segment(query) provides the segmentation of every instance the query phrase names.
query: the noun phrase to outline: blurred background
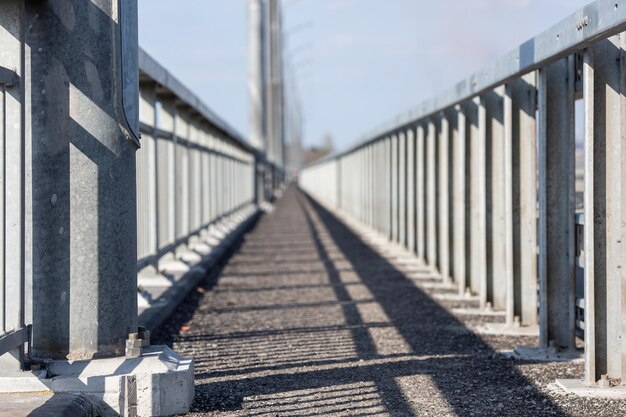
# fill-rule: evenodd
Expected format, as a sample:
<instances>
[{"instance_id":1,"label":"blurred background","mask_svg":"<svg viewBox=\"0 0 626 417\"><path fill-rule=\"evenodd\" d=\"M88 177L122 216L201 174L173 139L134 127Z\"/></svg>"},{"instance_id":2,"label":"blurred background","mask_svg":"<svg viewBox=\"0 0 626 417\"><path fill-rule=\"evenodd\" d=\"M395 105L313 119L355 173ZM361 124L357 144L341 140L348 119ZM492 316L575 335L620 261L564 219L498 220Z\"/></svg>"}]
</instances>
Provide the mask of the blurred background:
<instances>
[{"instance_id":1,"label":"blurred background","mask_svg":"<svg viewBox=\"0 0 626 417\"><path fill-rule=\"evenodd\" d=\"M281 0L285 100L295 106L305 162L350 145L367 132L398 114L437 94L586 4L585 0ZM244 135L248 137L248 1L242 0L139 0L140 45L194 91L216 112Z\"/></svg>"}]
</instances>

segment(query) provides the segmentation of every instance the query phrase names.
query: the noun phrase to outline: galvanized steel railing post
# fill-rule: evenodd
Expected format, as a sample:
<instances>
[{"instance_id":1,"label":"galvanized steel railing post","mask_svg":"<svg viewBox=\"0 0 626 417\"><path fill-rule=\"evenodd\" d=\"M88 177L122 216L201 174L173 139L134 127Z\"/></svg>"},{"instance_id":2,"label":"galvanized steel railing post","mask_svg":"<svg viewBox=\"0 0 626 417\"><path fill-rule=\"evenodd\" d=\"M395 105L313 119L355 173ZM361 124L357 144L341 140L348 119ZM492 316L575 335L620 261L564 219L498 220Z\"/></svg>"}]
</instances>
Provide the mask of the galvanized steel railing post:
<instances>
[{"instance_id":1,"label":"galvanized steel railing post","mask_svg":"<svg viewBox=\"0 0 626 417\"><path fill-rule=\"evenodd\" d=\"M170 242L174 241L177 235L176 228L176 179L177 175L176 164L176 136L175 132L176 118L176 111L175 100L173 96L168 95L166 96L158 96L161 103L161 110L159 114L159 128L171 134L171 138L159 142L159 191L160 221L161 225L160 227L162 239L159 243L160 248Z\"/></svg>"},{"instance_id":2,"label":"galvanized steel railing post","mask_svg":"<svg viewBox=\"0 0 626 417\"><path fill-rule=\"evenodd\" d=\"M401 246L406 244L406 158L406 136L405 132L399 132L398 137L399 142L398 149L398 217L398 242Z\"/></svg>"},{"instance_id":3,"label":"galvanized steel railing post","mask_svg":"<svg viewBox=\"0 0 626 417\"><path fill-rule=\"evenodd\" d=\"M540 346L545 347L552 345L557 349L571 349L575 347L574 318L574 273L575 251L574 172L574 58L570 56L546 67L539 72L539 242L540 322Z\"/></svg>"},{"instance_id":4,"label":"galvanized steel railing post","mask_svg":"<svg viewBox=\"0 0 626 417\"><path fill-rule=\"evenodd\" d=\"M505 181L507 164L505 159L506 139L504 128L504 87L502 86L484 95L486 115L487 163L486 205L487 225L486 233L487 241L487 290L486 301L491 304L494 308L502 310L506 305L506 256L511 242L507 241L505 196L508 185Z\"/></svg>"},{"instance_id":5,"label":"galvanized steel railing post","mask_svg":"<svg viewBox=\"0 0 626 417\"><path fill-rule=\"evenodd\" d=\"M419 259L426 263L426 227L425 222L426 204L425 161L425 125L419 124L416 129L416 252Z\"/></svg>"},{"instance_id":6,"label":"galvanized steel railing post","mask_svg":"<svg viewBox=\"0 0 626 417\"><path fill-rule=\"evenodd\" d=\"M391 239L394 243L398 243L399 231L399 226L398 224L399 218L398 214L399 210L399 199L398 195L399 189L399 180L398 147L398 138L397 134L394 134L391 139L391 156L390 160L391 178Z\"/></svg>"},{"instance_id":7,"label":"galvanized steel railing post","mask_svg":"<svg viewBox=\"0 0 626 417\"><path fill-rule=\"evenodd\" d=\"M447 114L441 113L439 120L439 129L437 137L437 163L438 173L437 190L438 208L437 212L438 224L437 236L439 271L444 283L450 283L450 260L449 251L450 247L449 228L449 151L450 125Z\"/></svg>"},{"instance_id":8,"label":"galvanized steel railing post","mask_svg":"<svg viewBox=\"0 0 626 417\"><path fill-rule=\"evenodd\" d=\"M470 224L466 219L467 212L466 205L466 176L468 172L466 165L466 121L464 109L461 105L455 108L456 119L452 139L452 201L453 223L452 227L453 239L453 265L452 274L460 295L464 294L468 284L466 276L466 243L469 237L466 231L466 226Z\"/></svg>"},{"instance_id":9,"label":"galvanized steel railing post","mask_svg":"<svg viewBox=\"0 0 626 417\"><path fill-rule=\"evenodd\" d=\"M433 268L437 268L437 235L436 231L437 219L436 206L437 208L436 173L436 148L437 134L435 121L429 120L427 126L427 136L425 140L425 145L426 149L425 156L426 196L425 195L426 205L426 221L425 225L426 231L426 262Z\"/></svg>"},{"instance_id":10,"label":"galvanized steel railing post","mask_svg":"<svg viewBox=\"0 0 626 417\"><path fill-rule=\"evenodd\" d=\"M416 226L415 222L416 218L416 195L415 191L416 179L416 162L415 157L416 153L415 144L415 131L412 129L408 129L406 133L407 137L407 240L408 242L407 247L411 252L415 253L416 249Z\"/></svg>"},{"instance_id":11,"label":"galvanized steel railing post","mask_svg":"<svg viewBox=\"0 0 626 417\"><path fill-rule=\"evenodd\" d=\"M624 360L626 349L623 339L623 321L626 314L624 295L626 273L624 269L626 204L626 186L624 162L626 158L626 118L624 114L624 95L626 91L626 59L624 50L626 43L624 33L596 43L585 53L584 74L585 126L585 217L584 221L585 293L585 383L594 384L604 375L611 379L626 379Z\"/></svg>"},{"instance_id":12,"label":"galvanized steel railing post","mask_svg":"<svg viewBox=\"0 0 626 417\"><path fill-rule=\"evenodd\" d=\"M124 342L129 332L137 330L137 292L136 267L137 261L136 172L138 80L136 30L136 2L100 1L97 5L89 1L70 1L61 12L52 2L25 2L12 0L3 2L1 16L6 17L4 7L21 7L21 15L13 16L26 30L14 32L22 35L28 61L28 72L21 75L20 86L28 88L29 102L19 113L29 126L24 135L5 142L10 148L25 142L26 148L20 152L26 156L26 215L16 207L11 209L11 215L21 217L20 225L26 224L25 241L13 240L10 251L22 251L28 247L24 268L15 267L15 272L24 270L31 293L27 298L28 315L33 325L32 351L33 357L81 359L124 354ZM71 28L58 22L69 9L72 15ZM3 55L13 42L2 42ZM10 125L8 133L14 135Z\"/></svg>"},{"instance_id":13,"label":"galvanized steel railing post","mask_svg":"<svg viewBox=\"0 0 626 417\"><path fill-rule=\"evenodd\" d=\"M466 104L466 114L469 124L469 128L467 132L468 143L470 148L470 188L469 193L470 219L470 254L469 258L470 284L470 290L474 293L479 295L480 306L484 308L487 302L486 283L486 162L486 118L483 100L478 97Z\"/></svg>"},{"instance_id":14,"label":"galvanized steel railing post","mask_svg":"<svg viewBox=\"0 0 626 417\"><path fill-rule=\"evenodd\" d=\"M538 325L538 301L537 294L538 286L537 263L537 161L536 96L536 73L533 72L509 84L511 105L512 175L512 210L513 251L512 278L508 283L509 301L507 305L506 319L508 323L515 322L516 316L521 325L529 326Z\"/></svg>"}]
</instances>

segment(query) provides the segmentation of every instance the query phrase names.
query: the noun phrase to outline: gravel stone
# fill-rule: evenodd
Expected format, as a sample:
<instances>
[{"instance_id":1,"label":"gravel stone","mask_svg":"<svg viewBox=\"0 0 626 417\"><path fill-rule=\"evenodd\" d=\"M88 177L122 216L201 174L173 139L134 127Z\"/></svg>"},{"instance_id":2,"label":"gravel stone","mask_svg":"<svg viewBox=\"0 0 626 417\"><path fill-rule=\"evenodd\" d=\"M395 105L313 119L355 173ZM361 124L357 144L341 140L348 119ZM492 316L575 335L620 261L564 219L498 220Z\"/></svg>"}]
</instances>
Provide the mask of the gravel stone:
<instances>
[{"instance_id":1,"label":"gravel stone","mask_svg":"<svg viewBox=\"0 0 626 417\"><path fill-rule=\"evenodd\" d=\"M190 416L341 416L626 416L626 401L581 398L561 392L554 384L555 378L582 378L582 363L565 362L543 363L512 360L497 352L520 345L537 345L537 337L479 336L470 330L477 324L502 321L504 317L454 315L451 309L477 307L474 301L435 301L432 296L449 290L419 288L429 280L415 277L428 273L428 269L403 262L387 247L370 243L364 233L358 233L292 186L287 190L272 212L265 215L218 274L213 274L183 303L153 339L157 342L166 343L185 356L196 358L196 396Z\"/></svg>"}]
</instances>

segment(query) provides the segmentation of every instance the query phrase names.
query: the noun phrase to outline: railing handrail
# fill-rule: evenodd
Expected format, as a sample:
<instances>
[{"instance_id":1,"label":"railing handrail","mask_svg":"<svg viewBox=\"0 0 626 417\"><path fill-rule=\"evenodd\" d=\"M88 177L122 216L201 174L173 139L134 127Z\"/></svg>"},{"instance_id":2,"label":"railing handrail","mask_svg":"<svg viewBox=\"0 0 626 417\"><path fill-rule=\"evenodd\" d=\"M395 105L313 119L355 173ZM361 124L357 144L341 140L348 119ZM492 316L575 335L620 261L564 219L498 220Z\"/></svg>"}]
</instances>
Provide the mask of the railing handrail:
<instances>
[{"instance_id":1,"label":"railing handrail","mask_svg":"<svg viewBox=\"0 0 626 417\"><path fill-rule=\"evenodd\" d=\"M536 70L584 48L596 40L614 35L626 30L626 4L621 5L614 0L598 0L585 6L553 26L497 59L490 64L454 85L453 87L433 98L428 99L407 111L400 114L388 122L371 130L356 140L354 144L343 150L339 151L308 164L307 168L348 154L391 133L408 127L424 119L446 110L531 71Z\"/></svg>"}]
</instances>

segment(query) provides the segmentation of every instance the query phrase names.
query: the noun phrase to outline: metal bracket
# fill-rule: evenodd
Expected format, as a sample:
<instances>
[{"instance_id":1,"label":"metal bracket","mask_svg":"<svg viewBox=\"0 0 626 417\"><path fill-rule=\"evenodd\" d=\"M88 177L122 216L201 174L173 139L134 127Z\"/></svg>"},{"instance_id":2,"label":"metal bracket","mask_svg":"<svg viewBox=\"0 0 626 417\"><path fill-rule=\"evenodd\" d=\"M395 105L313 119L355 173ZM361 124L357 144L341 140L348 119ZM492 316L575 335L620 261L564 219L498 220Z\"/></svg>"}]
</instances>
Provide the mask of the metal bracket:
<instances>
[{"instance_id":1,"label":"metal bracket","mask_svg":"<svg viewBox=\"0 0 626 417\"><path fill-rule=\"evenodd\" d=\"M18 330L6 333L0 336L0 356L29 342L30 340L31 326L27 326Z\"/></svg>"}]
</instances>

